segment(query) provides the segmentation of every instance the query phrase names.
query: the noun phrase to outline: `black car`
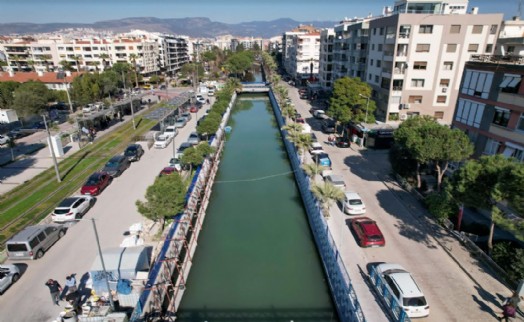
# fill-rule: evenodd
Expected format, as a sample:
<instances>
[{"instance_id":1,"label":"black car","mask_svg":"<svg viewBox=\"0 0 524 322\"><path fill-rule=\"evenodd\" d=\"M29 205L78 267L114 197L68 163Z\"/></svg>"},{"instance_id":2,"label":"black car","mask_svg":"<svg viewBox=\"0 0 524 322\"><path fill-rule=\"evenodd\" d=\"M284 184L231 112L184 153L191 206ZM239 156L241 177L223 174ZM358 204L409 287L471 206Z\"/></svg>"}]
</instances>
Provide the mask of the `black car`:
<instances>
[{"instance_id":1,"label":"black car","mask_svg":"<svg viewBox=\"0 0 524 322\"><path fill-rule=\"evenodd\" d=\"M122 155L118 155L113 157L108 161L103 169L103 171L107 173L112 177L116 177L122 174L130 165L130 163L127 156Z\"/></svg>"},{"instance_id":2,"label":"black car","mask_svg":"<svg viewBox=\"0 0 524 322\"><path fill-rule=\"evenodd\" d=\"M126 156L130 162L135 161L139 161L141 157L144 153L144 151L141 145L137 144L132 144L128 146L125 151L124 154Z\"/></svg>"},{"instance_id":3,"label":"black car","mask_svg":"<svg viewBox=\"0 0 524 322\"><path fill-rule=\"evenodd\" d=\"M336 129L336 122L332 120L324 120L322 123L322 131L325 133L335 133Z\"/></svg>"},{"instance_id":4,"label":"black car","mask_svg":"<svg viewBox=\"0 0 524 322\"><path fill-rule=\"evenodd\" d=\"M350 142L348 138L344 137L337 137L335 141L335 145L340 148L349 148L350 146Z\"/></svg>"}]
</instances>

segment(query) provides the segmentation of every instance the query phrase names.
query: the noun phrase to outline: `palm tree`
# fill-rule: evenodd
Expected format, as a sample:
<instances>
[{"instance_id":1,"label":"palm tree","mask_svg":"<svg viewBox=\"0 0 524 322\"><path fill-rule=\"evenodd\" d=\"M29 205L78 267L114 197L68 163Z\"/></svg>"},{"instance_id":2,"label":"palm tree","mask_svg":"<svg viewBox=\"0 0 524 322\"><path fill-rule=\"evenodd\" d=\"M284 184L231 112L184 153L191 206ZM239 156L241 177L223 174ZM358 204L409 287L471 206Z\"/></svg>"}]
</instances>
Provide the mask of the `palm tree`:
<instances>
[{"instance_id":1,"label":"palm tree","mask_svg":"<svg viewBox=\"0 0 524 322\"><path fill-rule=\"evenodd\" d=\"M17 68L17 71L20 72L21 70L20 63L21 57L17 55L13 55L12 58L13 62L14 61Z\"/></svg>"},{"instance_id":2,"label":"palm tree","mask_svg":"<svg viewBox=\"0 0 524 322\"><path fill-rule=\"evenodd\" d=\"M287 123L288 118L289 118L295 115L295 110L292 106L288 104L284 104L282 107L282 114L285 118Z\"/></svg>"},{"instance_id":3,"label":"palm tree","mask_svg":"<svg viewBox=\"0 0 524 322\"><path fill-rule=\"evenodd\" d=\"M99 58L102 59L102 69L103 71L108 67L107 60L111 57L108 54L104 53L103 53L99 55Z\"/></svg>"},{"instance_id":4,"label":"palm tree","mask_svg":"<svg viewBox=\"0 0 524 322\"><path fill-rule=\"evenodd\" d=\"M318 184L314 184L311 188L311 190L315 196L320 202L324 210L323 213L326 218L330 217L329 211L331 206L334 201L342 201L345 195L343 190L339 188L334 186L330 183L324 183Z\"/></svg>"},{"instance_id":5,"label":"palm tree","mask_svg":"<svg viewBox=\"0 0 524 322\"><path fill-rule=\"evenodd\" d=\"M33 60L28 60L26 61L27 65L31 67L31 71L36 71L35 68L35 61Z\"/></svg>"},{"instance_id":6,"label":"palm tree","mask_svg":"<svg viewBox=\"0 0 524 322\"><path fill-rule=\"evenodd\" d=\"M300 123L290 123L290 124L283 126L282 129L287 131L289 136L295 136L298 134L302 133L303 129L303 125Z\"/></svg>"},{"instance_id":7,"label":"palm tree","mask_svg":"<svg viewBox=\"0 0 524 322\"><path fill-rule=\"evenodd\" d=\"M70 71L72 70L72 66L71 62L70 62L66 60L63 60L58 63L61 65L64 70L68 70Z\"/></svg>"},{"instance_id":8,"label":"palm tree","mask_svg":"<svg viewBox=\"0 0 524 322\"><path fill-rule=\"evenodd\" d=\"M138 89L139 86L138 81L137 70L137 66L136 61L138 57L136 54L133 53L129 55L129 57L132 63L133 63L133 67L135 76L135 85Z\"/></svg>"},{"instance_id":9,"label":"palm tree","mask_svg":"<svg viewBox=\"0 0 524 322\"><path fill-rule=\"evenodd\" d=\"M81 55L76 55L75 54L74 59L76 63L76 68L79 73L80 71L80 63L83 59Z\"/></svg>"},{"instance_id":10,"label":"palm tree","mask_svg":"<svg viewBox=\"0 0 524 322\"><path fill-rule=\"evenodd\" d=\"M310 178L315 176L320 172L327 169L325 166L319 165L315 163L307 163L302 165L302 168L304 171Z\"/></svg>"},{"instance_id":11,"label":"palm tree","mask_svg":"<svg viewBox=\"0 0 524 322\"><path fill-rule=\"evenodd\" d=\"M288 136L289 141L293 143L299 152L299 153L301 157L301 163L303 163L304 159L305 152L310 146L311 148L312 140L310 135L306 133L296 132L290 132Z\"/></svg>"}]
</instances>

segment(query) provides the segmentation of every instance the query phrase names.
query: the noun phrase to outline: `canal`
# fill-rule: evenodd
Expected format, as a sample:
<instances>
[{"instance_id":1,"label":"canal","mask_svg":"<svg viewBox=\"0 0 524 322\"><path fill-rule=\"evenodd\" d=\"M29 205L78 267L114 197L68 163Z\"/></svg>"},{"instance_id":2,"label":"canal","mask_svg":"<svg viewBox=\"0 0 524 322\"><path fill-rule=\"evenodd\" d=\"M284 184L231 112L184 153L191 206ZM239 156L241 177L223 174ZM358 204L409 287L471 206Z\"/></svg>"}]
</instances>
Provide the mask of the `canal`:
<instances>
[{"instance_id":1,"label":"canal","mask_svg":"<svg viewBox=\"0 0 524 322\"><path fill-rule=\"evenodd\" d=\"M233 109L229 124L233 128L227 140L196 252L184 296L177 314L177 321L337 321L337 315L307 221L307 217L287 158L267 95L240 95Z\"/></svg>"}]
</instances>

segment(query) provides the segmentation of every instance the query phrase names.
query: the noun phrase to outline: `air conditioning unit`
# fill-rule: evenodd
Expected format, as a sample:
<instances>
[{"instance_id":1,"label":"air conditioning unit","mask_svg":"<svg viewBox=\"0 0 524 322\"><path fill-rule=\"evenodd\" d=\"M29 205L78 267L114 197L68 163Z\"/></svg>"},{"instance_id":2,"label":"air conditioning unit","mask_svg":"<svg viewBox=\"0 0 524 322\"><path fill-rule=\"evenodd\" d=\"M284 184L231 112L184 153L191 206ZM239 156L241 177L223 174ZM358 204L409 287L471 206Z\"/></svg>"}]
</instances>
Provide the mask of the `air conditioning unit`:
<instances>
[{"instance_id":1,"label":"air conditioning unit","mask_svg":"<svg viewBox=\"0 0 524 322\"><path fill-rule=\"evenodd\" d=\"M401 121L403 121L407 120L407 114L400 114L399 117Z\"/></svg>"},{"instance_id":2,"label":"air conditioning unit","mask_svg":"<svg viewBox=\"0 0 524 322\"><path fill-rule=\"evenodd\" d=\"M447 87L443 87L442 89L442 93L446 93L448 88Z\"/></svg>"},{"instance_id":3,"label":"air conditioning unit","mask_svg":"<svg viewBox=\"0 0 524 322\"><path fill-rule=\"evenodd\" d=\"M404 104L404 109L409 109L410 108L410 104Z\"/></svg>"}]
</instances>

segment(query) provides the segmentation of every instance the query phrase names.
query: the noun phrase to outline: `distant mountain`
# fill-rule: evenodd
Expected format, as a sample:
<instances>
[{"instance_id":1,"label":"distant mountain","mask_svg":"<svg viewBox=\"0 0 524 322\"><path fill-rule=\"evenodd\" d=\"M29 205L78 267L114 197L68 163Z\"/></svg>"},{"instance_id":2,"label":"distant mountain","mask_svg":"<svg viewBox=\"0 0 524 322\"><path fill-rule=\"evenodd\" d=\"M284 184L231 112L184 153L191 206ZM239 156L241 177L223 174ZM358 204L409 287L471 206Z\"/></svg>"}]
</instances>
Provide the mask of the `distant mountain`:
<instances>
[{"instance_id":1,"label":"distant mountain","mask_svg":"<svg viewBox=\"0 0 524 322\"><path fill-rule=\"evenodd\" d=\"M88 28L96 30L109 30L119 33L137 29L153 32L162 32L193 37L204 37L211 38L217 36L229 34L234 36L249 37L259 37L268 38L279 35L296 27L300 24L308 25L312 25L318 28L323 28L332 27L338 22L330 21L316 21L300 22L287 18L283 18L271 21L258 21L246 22L235 24L230 24L212 21L208 18L199 17L187 18L173 18L163 19L151 17L136 17L96 22L91 24L81 23L45 23L41 24L25 23L0 23L0 35L20 34L18 35L55 32L62 29L73 28Z\"/></svg>"}]
</instances>

